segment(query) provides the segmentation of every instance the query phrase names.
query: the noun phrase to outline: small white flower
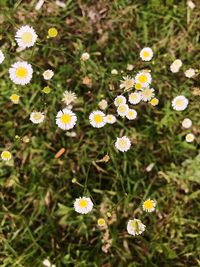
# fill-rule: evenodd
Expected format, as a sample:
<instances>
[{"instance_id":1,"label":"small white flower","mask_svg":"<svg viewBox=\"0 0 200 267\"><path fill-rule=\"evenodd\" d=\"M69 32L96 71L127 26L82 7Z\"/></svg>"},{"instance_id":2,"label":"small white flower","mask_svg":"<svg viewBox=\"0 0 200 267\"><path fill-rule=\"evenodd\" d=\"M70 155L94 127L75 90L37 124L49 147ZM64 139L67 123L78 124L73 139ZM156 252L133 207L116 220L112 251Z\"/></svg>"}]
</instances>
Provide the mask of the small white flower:
<instances>
[{"instance_id":1,"label":"small white flower","mask_svg":"<svg viewBox=\"0 0 200 267\"><path fill-rule=\"evenodd\" d=\"M185 118L182 122L182 127L188 129L192 126L192 122L189 118Z\"/></svg>"},{"instance_id":2,"label":"small white flower","mask_svg":"<svg viewBox=\"0 0 200 267\"><path fill-rule=\"evenodd\" d=\"M8 151L6 150L2 152L1 155L2 160L7 161L8 161L12 158L12 154Z\"/></svg>"},{"instance_id":3,"label":"small white flower","mask_svg":"<svg viewBox=\"0 0 200 267\"><path fill-rule=\"evenodd\" d=\"M119 116L124 117L128 114L129 108L127 104L120 104L117 109L117 112Z\"/></svg>"},{"instance_id":4,"label":"small white flower","mask_svg":"<svg viewBox=\"0 0 200 267\"><path fill-rule=\"evenodd\" d=\"M81 214L86 214L90 212L93 208L93 203L89 197L79 197L81 198L77 198L74 203L74 207L75 211Z\"/></svg>"},{"instance_id":5,"label":"small white flower","mask_svg":"<svg viewBox=\"0 0 200 267\"><path fill-rule=\"evenodd\" d=\"M151 200L150 198L145 201L143 203L142 207L144 211L149 212L153 212L154 211L156 206L156 202L153 200Z\"/></svg>"},{"instance_id":6,"label":"small white flower","mask_svg":"<svg viewBox=\"0 0 200 267\"><path fill-rule=\"evenodd\" d=\"M132 71L134 67L135 66L131 64L127 64L127 69L128 71Z\"/></svg>"},{"instance_id":7,"label":"small white flower","mask_svg":"<svg viewBox=\"0 0 200 267\"><path fill-rule=\"evenodd\" d=\"M98 104L98 105L101 110L105 110L107 108L108 104L106 100L104 99L102 99Z\"/></svg>"},{"instance_id":8,"label":"small white flower","mask_svg":"<svg viewBox=\"0 0 200 267\"><path fill-rule=\"evenodd\" d=\"M44 117L44 113L40 112L35 112L35 111L30 114L30 119L34 124L38 124L44 121L45 115Z\"/></svg>"},{"instance_id":9,"label":"small white flower","mask_svg":"<svg viewBox=\"0 0 200 267\"><path fill-rule=\"evenodd\" d=\"M46 259L42 262L45 267L56 267L56 265L52 264L51 263L48 259Z\"/></svg>"},{"instance_id":10,"label":"small white flower","mask_svg":"<svg viewBox=\"0 0 200 267\"><path fill-rule=\"evenodd\" d=\"M53 77L54 73L53 71L48 69L49 70L44 71L43 74L42 74L45 80L49 80Z\"/></svg>"},{"instance_id":11,"label":"small white flower","mask_svg":"<svg viewBox=\"0 0 200 267\"><path fill-rule=\"evenodd\" d=\"M90 54L86 52L84 52L81 56L81 58L79 58L83 61L87 61L90 57Z\"/></svg>"},{"instance_id":12,"label":"small white flower","mask_svg":"<svg viewBox=\"0 0 200 267\"><path fill-rule=\"evenodd\" d=\"M131 76L127 76L122 78L125 80L121 80L120 89L123 89L123 87L125 91L128 90L129 90L134 87L134 83L135 83L133 78L129 77Z\"/></svg>"},{"instance_id":13,"label":"small white flower","mask_svg":"<svg viewBox=\"0 0 200 267\"><path fill-rule=\"evenodd\" d=\"M66 108L64 109L59 111L56 116L56 123L58 127L64 130L68 130L72 129L75 125L77 120L77 117L70 109Z\"/></svg>"},{"instance_id":14,"label":"small white flower","mask_svg":"<svg viewBox=\"0 0 200 267\"><path fill-rule=\"evenodd\" d=\"M63 94L63 99L62 100L67 106L71 104L73 101L74 103L77 98L75 93L70 91L65 91Z\"/></svg>"},{"instance_id":15,"label":"small white flower","mask_svg":"<svg viewBox=\"0 0 200 267\"><path fill-rule=\"evenodd\" d=\"M76 137L77 136L76 132L72 131L71 132L67 131L66 134L68 137Z\"/></svg>"},{"instance_id":16,"label":"small white flower","mask_svg":"<svg viewBox=\"0 0 200 267\"><path fill-rule=\"evenodd\" d=\"M18 104L19 102L20 96L16 94L12 94L10 97L10 99L14 104Z\"/></svg>"},{"instance_id":17,"label":"small white flower","mask_svg":"<svg viewBox=\"0 0 200 267\"><path fill-rule=\"evenodd\" d=\"M187 134L185 138L186 142L190 143L194 141L195 137L194 134L190 133L188 134Z\"/></svg>"},{"instance_id":18,"label":"small white flower","mask_svg":"<svg viewBox=\"0 0 200 267\"><path fill-rule=\"evenodd\" d=\"M114 124L116 121L116 117L114 115L108 114L105 118L106 123L110 124Z\"/></svg>"},{"instance_id":19,"label":"small white flower","mask_svg":"<svg viewBox=\"0 0 200 267\"><path fill-rule=\"evenodd\" d=\"M118 74L118 70L116 69L112 69L111 72L112 75L117 75Z\"/></svg>"},{"instance_id":20,"label":"small white flower","mask_svg":"<svg viewBox=\"0 0 200 267\"><path fill-rule=\"evenodd\" d=\"M38 37L33 28L27 25L25 26L23 26L16 32L15 39L19 47L27 48L32 47L35 43Z\"/></svg>"},{"instance_id":21,"label":"small white flower","mask_svg":"<svg viewBox=\"0 0 200 267\"><path fill-rule=\"evenodd\" d=\"M116 97L114 101L114 105L117 107L121 104L125 104L126 102L126 98L124 96L120 95Z\"/></svg>"},{"instance_id":22,"label":"small white flower","mask_svg":"<svg viewBox=\"0 0 200 267\"><path fill-rule=\"evenodd\" d=\"M150 61L151 60L153 56L153 52L151 48L147 47L143 48L140 52L140 58L144 61Z\"/></svg>"},{"instance_id":23,"label":"small white flower","mask_svg":"<svg viewBox=\"0 0 200 267\"><path fill-rule=\"evenodd\" d=\"M106 123L105 114L101 111L95 111L91 113L89 117L90 124L94 127L96 128L100 128L104 126Z\"/></svg>"},{"instance_id":24,"label":"small white flower","mask_svg":"<svg viewBox=\"0 0 200 267\"><path fill-rule=\"evenodd\" d=\"M139 92L133 92L135 93L131 93L129 96L129 102L134 105L139 103L141 100L141 93Z\"/></svg>"},{"instance_id":25,"label":"small white flower","mask_svg":"<svg viewBox=\"0 0 200 267\"><path fill-rule=\"evenodd\" d=\"M127 119L132 120L136 119L137 115L137 114L136 110L132 109L129 109L129 110L126 116Z\"/></svg>"},{"instance_id":26,"label":"small white flower","mask_svg":"<svg viewBox=\"0 0 200 267\"><path fill-rule=\"evenodd\" d=\"M10 78L15 84L20 85L25 85L29 83L32 78L33 70L31 65L24 61L20 62L17 62L11 65L10 69L9 70L9 74Z\"/></svg>"},{"instance_id":27,"label":"small white flower","mask_svg":"<svg viewBox=\"0 0 200 267\"><path fill-rule=\"evenodd\" d=\"M195 70L193 68L189 68L189 69L184 72L186 73L184 73L187 78L191 78L195 76Z\"/></svg>"},{"instance_id":28,"label":"small white flower","mask_svg":"<svg viewBox=\"0 0 200 267\"><path fill-rule=\"evenodd\" d=\"M172 104L173 109L179 111L185 110L187 107L189 102L187 98L185 96L181 95L182 96L178 96L173 99Z\"/></svg>"},{"instance_id":29,"label":"small white flower","mask_svg":"<svg viewBox=\"0 0 200 267\"><path fill-rule=\"evenodd\" d=\"M141 84L143 88L144 88L148 87L152 80L151 74L147 71L143 71L145 70L141 71L137 74L135 78L135 81L137 84Z\"/></svg>"},{"instance_id":30,"label":"small white flower","mask_svg":"<svg viewBox=\"0 0 200 267\"><path fill-rule=\"evenodd\" d=\"M156 91L152 88L146 88L142 90L141 93L141 99L146 102L146 101L150 101L155 95L154 91Z\"/></svg>"},{"instance_id":31,"label":"small white flower","mask_svg":"<svg viewBox=\"0 0 200 267\"><path fill-rule=\"evenodd\" d=\"M129 220L127 226L127 231L130 235L134 235L133 236L142 234L145 230L146 227L140 220L136 219L132 219L134 220Z\"/></svg>"},{"instance_id":32,"label":"small white flower","mask_svg":"<svg viewBox=\"0 0 200 267\"><path fill-rule=\"evenodd\" d=\"M128 137L124 136L120 138L117 138L116 143L115 141L115 146L119 151L124 152L128 151L130 149L131 145L130 139Z\"/></svg>"},{"instance_id":33,"label":"small white flower","mask_svg":"<svg viewBox=\"0 0 200 267\"><path fill-rule=\"evenodd\" d=\"M171 72L176 73L178 72L182 65L182 61L180 59L176 59L170 66L170 68Z\"/></svg>"},{"instance_id":34,"label":"small white flower","mask_svg":"<svg viewBox=\"0 0 200 267\"><path fill-rule=\"evenodd\" d=\"M5 57L3 52L0 50L0 64L4 61Z\"/></svg>"},{"instance_id":35,"label":"small white flower","mask_svg":"<svg viewBox=\"0 0 200 267\"><path fill-rule=\"evenodd\" d=\"M189 0L187 2L188 7L193 10L195 7L196 6L193 1Z\"/></svg>"}]
</instances>

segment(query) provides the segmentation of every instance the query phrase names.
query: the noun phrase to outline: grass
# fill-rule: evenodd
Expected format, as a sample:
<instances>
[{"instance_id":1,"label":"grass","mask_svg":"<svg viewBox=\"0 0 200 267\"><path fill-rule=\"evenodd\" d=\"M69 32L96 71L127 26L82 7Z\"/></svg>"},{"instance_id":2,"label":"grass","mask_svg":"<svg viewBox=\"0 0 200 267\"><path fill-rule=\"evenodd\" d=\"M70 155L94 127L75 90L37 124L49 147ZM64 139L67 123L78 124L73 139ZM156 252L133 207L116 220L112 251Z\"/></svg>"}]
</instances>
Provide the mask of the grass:
<instances>
[{"instance_id":1,"label":"grass","mask_svg":"<svg viewBox=\"0 0 200 267\"><path fill-rule=\"evenodd\" d=\"M95 267L121 267L190 266L195 267L200 266L199 209L199 128L199 76L191 80L184 77L183 71L190 67L199 69L199 17L200 11L198 6L192 11L187 8L186 1L161 0L137 1L120 0L116 1L65 1L66 7L61 9L52 1L46 1L41 10L35 11L34 7L37 1L10 1L2 0L0 5L2 12L0 16L0 45L6 56L5 62L0 66L1 104L0 122L1 150L8 147L14 156L9 164L0 161L1 206L0 267L34 267L42 266L42 262L46 257L58 266ZM120 93L119 84L122 74L115 76L109 74L113 68L126 71L127 63L134 64L136 71L148 66L152 70L153 86L160 101L157 108L142 104L137 106L138 118L134 123L120 120L113 126L107 126L99 130L91 127L88 120L89 113L97 108L98 101L104 98L111 104L109 110L114 113L113 100ZM66 136L65 132L56 127L55 118L57 111L63 107L61 101L63 92L67 89L74 91L78 96L78 101L74 109L78 116L78 122L75 129L77 136L73 138ZM32 83L24 87L15 86L9 79L7 71L10 65L17 59L25 59L33 65L35 73ZM14 36L17 28L26 24L32 25L39 36L39 43L32 49L17 54ZM77 215L73 208L74 199L84 194L90 195L95 204L95 210L86 216ZM147 226L146 234L136 237L129 236L126 231L127 220L135 216L141 219ZM129 136L133 144L131 150L124 154L116 151L113 145L116 137L122 134ZM190 100L189 108L182 112L174 112L171 107L171 100L178 94L185 94ZM184 141L185 134L190 131L181 129L181 122L186 116L193 120L192 130L197 137L195 143L189 144ZM158 204L156 213L148 214L142 213L141 203L148 196L156 199ZM138 56L140 49L146 46L152 47L155 53L152 63L142 63ZM41 73L48 68L55 70L55 75L49 84L51 90L50 94L44 94L42 90L46 84L41 77ZM36 126L29 121L29 115L34 110L47 112L47 118L43 124ZM174 74L170 73L169 67L174 58L181 58L184 64L181 72ZM108 218L109 230L101 230L95 225L98 217L107 216L107 211L112 215ZM12 92L18 92L21 97L20 105L14 105L8 100ZM53 26L58 29L59 35L54 39L47 39L47 30ZM80 54L87 50L92 58L86 62L80 62ZM54 155L63 147L67 150L58 160ZM107 163L99 161L107 154L111 158ZM154 162L153 171L147 172L145 167ZM85 76L92 80L89 85L82 84Z\"/></svg>"}]
</instances>

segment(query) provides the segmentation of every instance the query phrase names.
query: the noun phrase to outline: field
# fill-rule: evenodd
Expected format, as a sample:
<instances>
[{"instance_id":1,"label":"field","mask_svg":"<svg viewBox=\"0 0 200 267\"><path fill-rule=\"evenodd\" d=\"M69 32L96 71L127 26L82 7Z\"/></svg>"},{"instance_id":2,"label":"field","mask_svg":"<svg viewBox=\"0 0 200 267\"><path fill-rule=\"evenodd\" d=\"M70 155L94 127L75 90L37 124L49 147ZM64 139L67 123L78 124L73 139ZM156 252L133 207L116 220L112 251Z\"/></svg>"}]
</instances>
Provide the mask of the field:
<instances>
[{"instance_id":1,"label":"field","mask_svg":"<svg viewBox=\"0 0 200 267\"><path fill-rule=\"evenodd\" d=\"M199 219L200 205L200 162L199 145L200 121L199 104L200 96L199 75L200 47L199 43L200 29L199 19L200 15L198 0L194 9L189 8L185 0L103 0L93 1L85 0L46 1L39 10L34 9L39 0L19 1L0 0L0 49L5 53L5 60L0 66L0 102L1 106L0 121L0 153L6 149L12 153L12 159L6 162L0 159L0 224L0 267L42 267L45 258L58 267L143 267L200 266L200 223ZM120 82L124 76L134 74L143 69L151 69L152 85L160 104L155 107L146 102L142 102L133 107L137 112L136 121L118 117L113 103L116 96L123 94L127 97L127 93L120 89ZM56 126L56 113L65 107L62 98L65 90L74 92L78 98L72 110L77 114L77 122L72 131L65 131ZM34 73L31 82L24 86L13 83L9 77L8 70L13 63L20 60L27 61L32 65ZM116 115L118 122L96 129L90 125L89 116L92 111L99 110L98 104L101 99L106 99L109 107L104 112ZM18 52L15 36L16 32L22 25L29 25L33 27L38 36L36 44L30 48ZM73 205L76 198L89 196L95 206L90 213L83 215L76 213ZM127 221L132 218L140 219L146 226L145 232L137 236L127 234ZM117 150L115 146L116 137L127 136L131 139L131 149L124 153ZM189 99L188 108L180 112L172 108L172 100L179 95L183 95ZM155 212L149 213L143 211L141 203L149 197L155 200L157 204ZM153 59L148 62L142 61L139 55L142 47L151 47L154 53ZM30 121L30 113L36 110L45 113L45 121L40 124L35 124ZM182 59L183 65L178 73L171 73L170 66L175 59ZM45 81L41 73L48 69L53 70L54 74L52 80ZM181 125L184 118L190 118L193 124L191 129L184 129ZM195 69L196 75L191 79L186 78L184 72L189 68ZM20 95L19 104L14 104L9 100L12 93ZM58 34L55 38L48 37L48 30L53 27L57 28ZM196 136L194 142L189 143L185 141L185 136L191 132ZM106 222L106 227L99 227L96 221L103 217ZM83 52L88 52L91 57L85 61L80 59ZM127 70L127 64L133 64L133 70ZM117 69L117 74L111 74L113 69Z\"/></svg>"}]
</instances>

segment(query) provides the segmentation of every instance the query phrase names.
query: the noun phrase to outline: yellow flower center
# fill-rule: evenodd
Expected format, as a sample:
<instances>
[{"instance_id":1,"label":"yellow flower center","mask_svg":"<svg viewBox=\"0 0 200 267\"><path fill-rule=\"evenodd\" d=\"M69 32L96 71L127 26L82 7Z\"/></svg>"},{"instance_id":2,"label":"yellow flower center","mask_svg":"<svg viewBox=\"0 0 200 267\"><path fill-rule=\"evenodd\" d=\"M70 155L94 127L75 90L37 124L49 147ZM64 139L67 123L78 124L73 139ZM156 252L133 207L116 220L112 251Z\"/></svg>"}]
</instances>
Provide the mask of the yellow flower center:
<instances>
[{"instance_id":1,"label":"yellow flower center","mask_svg":"<svg viewBox=\"0 0 200 267\"><path fill-rule=\"evenodd\" d=\"M138 79L140 83L146 83L147 81L147 76L145 74L141 74Z\"/></svg>"},{"instance_id":2,"label":"yellow flower center","mask_svg":"<svg viewBox=\"0 0 200 267\"><path fill-rule=\"evenodd\" d=\"M86 208L88 204L88 201L84 199L80 199L79 202L79 207L84 208Z\"/></svg>"},{"instance_id":3,"label":"yellow flower center","mask_svg":"<svg viewBox=\"0 0 200 267\"><path fill-rule=\"evenodd\" d=\"M148 51L144 51L143 53L143 57L147 58L148 56L149 58L149 52Z\"/></svg>"},{"instance_id":4,"label":"yellow flower center","mask_svg":"<svg viewBox=\"0 0 200 267\"><path fill-rule=\"evenodd\" d=\"M137 99L137 95L133 93L132 95L131 93L131 100L133 100L133 101Z\"/></svg>"},{"instance_id":5,"label":"yellow flower center","mask_svg":"<svg viewBox=\"0 0 200 267\"><path fill-rule=\"evenodd\" d=\"M98 225L100 226L104 226L105 224L105 220L103 218L99 218L97 222Z\"/></svg>"},{"instance_id":6,"label":"yellow flower center","mask_svg":"<svg viewBox=\"0 0 200 267\"><path fill-rule=\"evenodd\" d=\"M22 36L21 38L24 43L28 43L32 42L32 34L29 32L25 32Z\"/></svg>"},{"instance_id":7,"label":"yellow flower center","mask_svg":"<svg viewBox=\"0 0 200 267\"><path fill-rule=\"evenodd\" d=\"M148 209L152 209L154 205L153 201L149 199L150 200L146 200L143 205L145 209L150 210Z\"/></svg>"},{"instance_id":8,"label":"yellow flower center","mask_svg":"<svg viewBox=\"0 0 200 267\"><path fill-rule=\"evenodd\" d=\"M50 28L48 31L48 36L53 38L57 36L58 32L56 28Z\"/></svg>"},{"instance_id":9,"label":"yellow flower center","mask_svg":"<svg viewBox=\"0 0 200 267\"><path fill-rule=\"evenodd\" d=\"M95 115L94 116L94 122L97 123L102 123L103 122L103 118L102 115L97 114Z\"/></svg>"},{"instance_id":10,"label":"yellow flower center","mask_svg":"<svg viewBox=\"0 0 200 267\"><path fill-rule=\"evenodd\" d=\"M132 87L134 83L133 82L131 79L128 79L124 81L124 86L129 89L130 88Z\"/></svg>"},{"instance_id":11,"label":"yellow flower center","mask_svg":"<svg viewBox=\"0 0 200 267\"><path fill-rule=\"evenodd\" d=\"M2 158L9 159L11 157L11 153L8 151L3 151L2 154Z\"/></svg>"},{"instance_id":12,"label":"yellow flower center","mask_svg":"<svg viewBox=\"0 0 200 267\"><path fill-rule=\"evenodd\" d=\"M139 90L143 87L142 86L140 83L136 83L135 85L135 89L138 90Z\"/></svg>"},{"instance_id":13,"label":"yellow flower center","mask_svg":"<svg viewBox=\"0 0 200 267\"><path fill-rule=\"evenodd\" d=\"M122 139L122 140L119 141L119 146L124 148L126 145L126 141Z\"/></svg>"},{"instance_id":14,"label":"yellow flower center","mask_svg":"<svg viewBox=\"0 0 200 267\"><path fill-rule=\"evenodd\" d=\"M18 101L19 100L19 96L16 94L12 94L11 96L11 100L14 101Z\"/></svg>"},{"instance_id":15,"label":"yellow flower center","mask_svg":"<svg viewBox=\"0 0 200 267\"><path fill-rule=\"evenodd\" d=\"M134 116L134 111L130 110L128 113L129 118L130 117Z\"/></svg>"},{"instance_id":16,"label":"yellow flower center","mask_svg":"<svg viewBox=\"0 0 200 267\"><path fill-rule=\"evenodd\" d=\"M34 119L37 120L41 119L42 115L39 113L35 113L34 115Z\"/></svg>"},{"instance_id":17,"label":"yellow flower center","mask_svg":"<svg viewBox=\"0 0 200 267\"><path fill-rule=\"evenodd\" d=\"M177 100L176 101L176 105L180 107L183 105L183 100L179 99Z\"/></svg>"},{"instance_id":18,"label":"yellow flower center","mask_svg":"<svg viewBox=\"0 0 200 267\"><path fill-rule=\"evenodd\" d=\"M156 106L159 102L160 101L156 98L153 98L150 103L151 103L152 106Z\"/></svg>"},{"instance_id":19,"label":"yellow flower center","mask_svg":"<svg viewBox=\"0 0 200 267\"><path fill-rule=\"evenodd\" d=\"M15 70L17 71L15 72L17 77L20 78L26 78L26 77L28 73L27 69L24 67L19 67Z\"/></svg>"},{"instance_id":20,"label":"yellow flower center","mask_svg":"<svg viewBox=\"0 0 200 267\"><path fill-rule=\"evenodd\" d=\"M123 103L123 102L122 98L117 98L116 101L117 105L119 105Z\"/></svg>"},{"instance_id":21,"label":"yellow flower center","mask_svg":"<svg viewBox=\"0 0 200 267\"><path fill-rule=\"evenodd\" d=\"M139 225L138 221L134 220L131 222L131 226L135 232L139 232L140 231L139 226Z\"/></svg>"},{"instance_id":22,"label":"yellow flower center","mask_svg":"<svg viewBox=\"0 0 200 267\"><path fill-rule=\"evenodd\" d=\"M122 105L121 104L118 108L118 110L121 114L122 113L126 112L126 106Z\"/></svg>"},{"instance_id":23,"label":"yellow flower center","mask_svg":"<svg viewBox=\"0 0 200 267\"><path fill-rule=\"evenodd\" d=\"M68 114L63 114L60 118L61 122L65 124L67 124L71 122L71 116Z\"/></svg>"},{"instance_id":24,"label":"yellow flower center","mask_svg":"<svg viewBox=\"0 0 200 267\"><path fill-rule=\"evenodd\" d=\"M142 93L143 96L147 98L150 98L152 94L151 90L149 89L145 89Z\"/></svg>"}]
</instances>

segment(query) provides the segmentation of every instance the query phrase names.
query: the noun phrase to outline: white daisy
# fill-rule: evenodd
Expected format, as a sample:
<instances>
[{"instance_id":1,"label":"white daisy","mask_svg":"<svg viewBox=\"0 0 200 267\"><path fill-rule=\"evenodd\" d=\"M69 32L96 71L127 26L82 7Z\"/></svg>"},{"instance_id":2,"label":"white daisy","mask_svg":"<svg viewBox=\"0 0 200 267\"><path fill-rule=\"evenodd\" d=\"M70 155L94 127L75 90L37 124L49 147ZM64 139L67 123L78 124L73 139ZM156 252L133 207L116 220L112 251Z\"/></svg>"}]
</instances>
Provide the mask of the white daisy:
<instances>
[{"instance_id":1,"label":"white daisy","mask_svg":"<svg viewBox=\"0 0 200 267\"><path fill-rule=\"evenodd\" d=\"M136 119L137 115L137 114L136 110L132 109L129 109L129 110L126 116L127 119L132 120Z\"/></svg>"},{"instance_id":2,"label":"white daisy","mask_svg":"<svg viewBox=\"0 0 200 267\"><path fill-rule=\"evenodd\" d=\"M151 200L150 198L145 201L143 203L142 207L144 211L149 212L153 212L154 211L156 206L156 202L153 200Z\"/></svg>"},{"instance_id":3,"label":"white daisy","mask_svg":"<svg viewBox=\"0 0 200 267\"><path fill-rule=\"evenodd\" d=\"M152 80L151 74L147 71L143 71L145 70L141 71L136 75L135 80L136 83L141 84L142 87L144 88L148 87Z\"/></svg>"},{"instance_id":4,"label":"white daisy","mask_svg":"<svg viewBox=\"0 0 200 267\"><path fill-rule=\"evenodd\" d=\"M117 107L121 104L125 104L126 102L126 98L124 96L120 95L116 97L114 101L114 105Z\"/></svg>"},{"instance_id":5,"label":"white daisy","mask_svg":"<svg viewBox=\"0 0 200 267\"><path fill-rule=\"evenodd\" d=\"M192 126L192 122L189 118L185 118L182 122L182 127L188 129Z\"/></svg>"},{"instance_id":6,"label":"white daisy","mask_svg":"<svg viewBox=\"0 0 200 267\"><path fill-rule=\"evenodd\" d=\"M49 80L53 77L54 73L53 71L48 69L49 70L44 71L43 74L42 74L45 80Z\"/></svg>"},{"instance_id":7,"label":"white daisy","mask_svg":"<svg viewBox=\"0 0 200 267\"><path fill-rule=\"evenodd\" d=\"M185 96L181 95L182 96L178 96L173 99L172 104L173 109L179 111L185 110L187 107L189 102L187 98Z\"/></svg>"},{"instance_id":8,"label":"white daisy","mask_svg":"<svg viewBox=\"0 0 200 267\"><path fill-rule=\"evenodd\" d=\"M108 104L108 102L104 99L102 99L98 104L98 105L101 110L105 110L107 108Z\"/></svg>"},{"instance_id":9,"label":"white daisy","mask_svg":"<svg viewBox=\"0 0 200 267\"><path fill-rule=\"evenodd\" d=\"M180 68L173 64L171 64L170 67L171 72L173 73L177 73L178 72Z\"/></svg>"},{"instance_id":10,"label":"white daisy","mask_svg":"<svg viewBox=\"0 0 200 267\"><path fill-rule=\"evenodd\" d=\"M37 112L35 111L30 114L30 119L34 124L38 124L44 121L45 115L44 117L44 113L40 112Z\"/></svg>"},{"instance_id":11,"label":"white daisy","mask_svg":"<svg viewBox=\"0 0 200 267\"><path fill-rule=\"evenodd\" d=\"M133 236L142 234L145 230L146 227L140 220L136 219L132 219L134 220L129 220L127 226L127 231L130 235L134 235Z\"/></svg>"},{"instance_id":12,"label":"white daisy","mask_svg":"<svg viewBox=\"0 0 200 267\"><path fill-rule=\"evenodd\" d=\"M12 154L8 151L6 150L2 152L1 155L2 160L7 161L8 161L12 158Z\"/></svg>"},{"instance_id":13,"label":"white daisy","mask_svg":"<svg viewBox=\"0 0 200 267\"><path fill-rule=\"evenodd\" d=\"M81 198L77 198L74 203L74 207L75 211L81 214L86 214L90 212L93 208L93 203L89 197L79 197Z\"/></svg>"},{"instance_id":14,"label":"white daisy","mask_svg":"<svg viewBox=\"0 0 200 267\"><path fill-rule=\"evenodd\" d=\"M63 99L62 100L67 106L71 104L73 101L74 103L77 98L75 93L70 91L65 91L63 94Z\"/></svg>"},{"instance_id":15,"label":"white daisy","mask_svg":"<svg viewBox=\"0 0 200 267\"><path fill-rule=\"evenodd\" d=\"M144 61L150 61L151 60L153 56L153 52L151 48L147 47L143 48L140 52L140 58Z\"/></svg>"},{"instance_id":16,"label":"white daisy","mask_svg":"<svg viewBox=\"0 0 200 267\"><path fill-rule=\"evenodd\" d=\"M10 97L10 99L14 104L18 104L19 102L20 96L16 94L12 94Z\"/></svg>"},{"instance_id":17,"label":"white daisy","mask_svg":"<svg viewBox=\"0 0 200 267\"><path fill-rule=\"evenodd\" d=\"M5 57L3 52L0 50L0 64L4 61Z\"/></svg>"},{"instance_id":18,"label":"white daisy","mask_svg":"<svg viewBox=\"0 0 200 267\"><path fill-rule=\"evenodd\" d=\"M98 128L99 128L103 127L106 123L106 119L105 114L101 111L94 111L90 114L89 119L90 123L93 127Z\"/></svg>"},{"instance_id":19,"label":"white daisy","mask_svg":"<svg viewBox=\"0 0 200 267\"><path fill-rule=\"evenodd\" d=\"M186 73L184 73L187 78L191 78L195 76L195 70L193 68L189 68L189 69L184 72Z\"/></svg>"},{"instance_id":20,"label":"white daisy","mask_svg":"<svg viewBox=\"0 0 200 267\"><path fill-rule=\"evenodd\" d=\"M190 143L194 141L195 137L194 134L190 133L188 134L187 134L185 138L186 142Z\"/></svg>"},{"instance_id":21,"label":"white daisy","mask_svg":"<svg viewBox=\"0 0 200 267\"><path fill-rule=\"evenodd\" d=\"M178 72L182 65L182 61L180 59L176 59L170 66L170 68L171 72L176 73Z\"/></svg>"},{"instance_id":22,"label":"white daisy","mask_svg":"<svg viewBox=\"0 0 200 267\"><path fill-rule=\"evenodd\" d=\"M81 56L81 58L79 58L83 61L87 61L90 57L90 54L86 52L84 52Z\"/></svg>"},{"instance_id":23,"label":"white daisy","mask_svg":"<svg viewBox=\"0 0 200 267\"><path fill-rule=\"evenodd\" d=\"M75 126L77 119L77 117L70 109L66 108L64 109L59 111L56 116L56 123L58 127L64 130L68 130L73 128Z\"/></svg>"},{"instance_id":24,"label":"white daisy","mask_svg":"<svg viewBox=\"0 0 200 267\"><path fill-rule=\"evenodd\" d=\"M33 28L27 25L25 26L23 26L16 32L15 39L19 47L27 48L32 47L35 43L38 37Z\"/></svg>"},{"instance_id":25,"label":"white daisy","mask_svg":"<svg viewBox=\"0 0 200 267\"><path fill-rule=\"evenodd\" d=\"M128 151L130 149L131 145L130 139L128 137L124 136L120 138L117 138L116 143L115 141L115 146L119 151L124 152Z\"/></svg>"},{"instance_id":26,"label":"white daisy","mask_svg":"<svg viewBox=\"0 0 200 267\"><path fill-rule=\"evenodd\" d=\"M112 69L111 72L112 75L117 75L118 74L118 70L116 69Z\"/></svg>"},{"instance_id":27,"label":"white daisy","mask_svg":"<svg viewBox=\"0 0 200 267\"><path fill-rule=\"evenodd\" d=\"M139 92L133 92L135 93L131 93L129 96L129 102L134 105L139 103L141 100L141 93Z\"/></svg>"},{"instance_id":28,"label":"white daisy","mask_svg":"<svg viewBox=\"0 0 200 267\"><path fill-rule=\"evenodd\" d=\"M124 90L128 90L132 88L133 88L135 81L134 83L134 79L129 76L123 77L124 80L121 80L120 89L123 89L124 87Z\"/></svg>"},{"instance_id":29,"label":"white daisy","mask_svg":"<svg viewBox=\"0 0 200 267\"><path fill-rule=\"evenodd\" d=\"M48 259L46 259L42 262L45 267L56 267L56 265L52 264L51 263Z\"/></svg>"},{"instance_id":30,"label":"white daisy","mask_svg":"<svg viewBox=\"0 0 200 267\"><path fill-rule=\"evenodd\" d=\"M129 110L129 108L127 104L120 104L117 109L117 112L119 116L124 117L126 116Z\"/></svg>"},{"instance_id":31,"label":"white daisy","mask_svg":"<svg viewBox=\"0 0 200 267\"><path fill-rule=\"evenodd\" d=\"M32 66L28 63L24 61L20 62L17 62L11 65L10 69L9 70L9 74L10 78L15 84L20 85L25 85L29 83L32 78L33 71Z\"/></svg>"},{"instance_id":32,"label":"white daisy","mask_svg":"<svg viewBox=\"0 0 200 267\"><path fill-rule=\"evenodd\" d=\"M156 91L152 88L146 88L142 90L141 93L141 99L146 102L146 101L150 101L155 95L154 91Z\"/></svg>"},{"instance_id":33,"label":"white daisy","mask_svg":"<svg viewBox=\"0 0 200 267\"><path fill-rule=\"evenodd\" d=\"M105 118L106 123L110 124L114 124L116 121L116 117L114 115L108 114Z\"/></svg>"}]
</instances>

